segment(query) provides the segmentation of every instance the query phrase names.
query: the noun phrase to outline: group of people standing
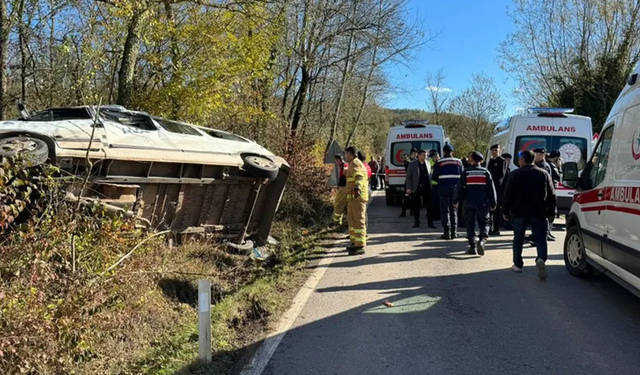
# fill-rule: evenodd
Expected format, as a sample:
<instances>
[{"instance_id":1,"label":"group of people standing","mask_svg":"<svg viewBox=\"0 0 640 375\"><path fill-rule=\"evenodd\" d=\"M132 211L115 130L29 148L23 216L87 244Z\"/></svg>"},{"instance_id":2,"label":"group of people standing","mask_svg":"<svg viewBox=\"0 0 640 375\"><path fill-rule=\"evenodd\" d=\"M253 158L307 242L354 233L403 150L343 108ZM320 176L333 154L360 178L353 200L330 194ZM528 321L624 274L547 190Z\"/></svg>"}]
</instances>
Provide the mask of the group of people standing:
<instances>
[{"instance_id":1,"label":"group of people standing","mask_svg":"<svg viewBox=\"0 0 640 375\"><path fill-rule=\"evenodd\" d=\"M458 237L457 228L460 208L464 219L469 247L468 254L484 256L489 236L499 236L501 227L510 225L514 231L513 246L513 271L522 272L523 263L522 254L524 242L528 240L537 248L536 265L540 279L546 279L547 242L555 239L551 230L553 221L556 216L556 197L555 190L560 180L561 161L559 152L553 151L548 154L544 148L520 152L517 156L518 169L511 171L510 167L512 159L510 154L501 154L499 145L491 145L491 158L486 163L481 152L474 151L462 160L454 157L454 147L449 143L443 147L444 154L442 159L436 150L419 150L413 149L405 165L407 173L405 197L400 217L405 217L409 207L414 218L414 229L421 226L421 208L426 207L429 228L436 228L434 222L439 216L443 229L441 239L452 240ZM340 169L339 189L334 205L334 223L341 229L343 217L346 213L351 242L347 249L351 255L363 254L366 246L366 214L370 185L374 168L365 163L365 156L354 147L345 149L345 158L336 154L336 163ZM529 237L524 235L529 226L532 233Z\"/></svg>"},{"instance_id":2,"label":"group of people standing","mask_svg":"<svg viewBox=\"0 0 640 375\"><path fill-rule=\"evenodd\" d=\"M429 202L428 197L437 195L443 231L441 239L450 240L458 237L457 228L460 208L469 245L468 254L484 256L489 236L501 236L500 230L503 226L510 226L514 229L512 270L520 273L523 267L522 252L524 241L529 240L537 249L536 265L540 279L546 279L547 241L556 240L551 230L553 221L556 216L556 199L555 190L560 180L561 161L559 152L553 151L548 154L544 148L520 152L517 160L520 168L510 171L512 156L508 153L500 154L500 145L491 145L491 158L486 163L481 152L474 151L462 160L453 157L454 147L448 144L443 147L444 157L440 158L433 149L430 153L431 164L425 161L426 150L418 150L416 158L407 165L406 195L411 197L413 214L415 218L414 227L419 227L421 202ZM436 207L432 202L425 204L430 227L434 228L431 211L436 212ZM525 236L527 227L532 229L532 235ZM406 204L401 215L405 215Z\"/></svg>"}]
</instances>

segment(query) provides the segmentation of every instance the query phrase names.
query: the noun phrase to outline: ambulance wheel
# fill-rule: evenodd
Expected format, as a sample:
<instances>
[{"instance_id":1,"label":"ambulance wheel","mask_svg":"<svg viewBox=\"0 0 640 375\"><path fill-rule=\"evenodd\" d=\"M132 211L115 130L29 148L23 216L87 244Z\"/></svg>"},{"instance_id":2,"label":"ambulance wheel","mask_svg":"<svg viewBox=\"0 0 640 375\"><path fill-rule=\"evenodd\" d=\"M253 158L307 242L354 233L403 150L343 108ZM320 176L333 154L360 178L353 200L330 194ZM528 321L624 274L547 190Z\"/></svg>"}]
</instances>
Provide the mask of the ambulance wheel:
<instances>
[{"instance_id":1,"label":"ambulance wheel","mask_svg":"<svg viewBox=\"0 0 640 375\"><path fill-rule=\"evenodd\" d=\"M576 224L567 230L564 246L564 260L566 268L571 275L581 277L589 276L589 266L587 262L586 253L580 229Z\"/></svg>"},{"instance_id":2,"label":"ambulance wheel","mask_svg":"<svg viewBox=\"0 0 640 375\"><path fill-rule=\"evenodd\" d=\"M388 191L387 190L385 195L386 199L386 204L390 206L394 204L394 195L392 194Z\"/></svg>"}]
</instances>

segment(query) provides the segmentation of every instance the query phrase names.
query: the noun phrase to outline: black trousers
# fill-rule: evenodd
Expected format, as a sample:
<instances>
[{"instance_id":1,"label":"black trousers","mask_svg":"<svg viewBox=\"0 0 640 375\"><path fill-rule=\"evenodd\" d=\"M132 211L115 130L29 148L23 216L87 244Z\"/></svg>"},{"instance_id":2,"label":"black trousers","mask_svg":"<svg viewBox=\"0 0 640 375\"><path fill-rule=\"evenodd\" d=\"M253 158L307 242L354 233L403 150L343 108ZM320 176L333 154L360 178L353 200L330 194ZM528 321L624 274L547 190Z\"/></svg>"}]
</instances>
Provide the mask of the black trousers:
<instances>
[{"instance_id":1,"label":"black trousers","mask_svg":"<svg viewBox=\"0 0 640 375\"><path fill-rule=\"evenodd\" d=\"M428 223L433 223L433 216L432 218L433 211L431 208L431 191L430 187L419 187L418 190L411 195L412 201L412 213L415 219L415 223L418 224L420 223L420 214L421 208L424 204L427 210Z\"/></svg>"},{"instance_id":2,"label":"black trousers","mask_svg":"<svg viewBox=\"0 0 640 375\"><path fill-rule=\"evenodd\" d=\"M437 186L438 185L432 185L431 194L431 211L428 211L428 213L434 221L441 220L440 206L439 201L439 192Z\"/></svg>"},{"instance_id":3,"label":"black trousers","mask_svg":"<svg viewBox=\"0 0 640 375\"><path fill-rule=\"evenodd\" d=\"M468 243L474 245L476 239L475 224L478 223L480 240L487 239L489 230L489 206L485 203L480 204L470 201L466 201L465 205L466 227Z\"/></svg>"},{"instance_id":4,"label":"black trousers","mask_svg":"<svg viewBox=\"0 0 640 375\"><path fill-rule=\"evenodd\" d=\"M441 220L443 228L446 230L456 231L457 227L458 221L457 209L453 205L453 196L447 195L439 195L440 202Z\"/></svg>"}]
</instances>

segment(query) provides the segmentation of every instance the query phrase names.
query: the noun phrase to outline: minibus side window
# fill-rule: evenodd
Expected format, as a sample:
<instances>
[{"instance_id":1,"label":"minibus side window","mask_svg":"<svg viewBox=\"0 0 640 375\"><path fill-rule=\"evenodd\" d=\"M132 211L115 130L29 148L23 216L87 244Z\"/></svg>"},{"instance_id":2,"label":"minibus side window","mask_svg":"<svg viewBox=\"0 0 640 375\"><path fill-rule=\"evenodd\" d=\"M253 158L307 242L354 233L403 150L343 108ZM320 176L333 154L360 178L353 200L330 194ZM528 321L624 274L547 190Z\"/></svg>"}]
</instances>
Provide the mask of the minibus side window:
<instances>
[{"instance_id":1,"label":"minibus side window","mask_svg":"<svg viewBox=\"0 0 640 375\"><path fill-rule=\"evenodd\" d=\"M600 138L600 141L592 157L591 164L592 164L589 176L589 189L593 189L602 183L606 175L606 171L609 157L613 132L614 127L608 127Z\"/></svg>"}]
</instances>

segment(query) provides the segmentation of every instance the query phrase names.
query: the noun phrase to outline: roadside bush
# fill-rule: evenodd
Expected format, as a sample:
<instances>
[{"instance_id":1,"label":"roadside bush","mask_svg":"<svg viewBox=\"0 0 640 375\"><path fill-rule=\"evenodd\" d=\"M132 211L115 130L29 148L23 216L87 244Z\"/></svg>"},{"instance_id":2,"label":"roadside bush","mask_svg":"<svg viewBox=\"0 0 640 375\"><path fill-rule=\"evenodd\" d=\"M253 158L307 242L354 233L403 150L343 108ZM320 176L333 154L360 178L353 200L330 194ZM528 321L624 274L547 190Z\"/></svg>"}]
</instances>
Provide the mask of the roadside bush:
<instances>
[{"instance_id":1,"label":"roadside bush","mask_svg":"<svg viewBox=\"0 0 640 375\"><path fill-rule=\"evenodd\" d=\"M331 189L328 185L328 177L330 172L324 164L322 146L310 146L302 142L297 142L292 146L290 151L285 157L291 167L291 172L285 193L279 211L279 218L298 223L304 226L310 226L328 222L331 218L330 205Z\"/></svg>"},{"instance_id":2,"label":"roadside bush","mask_svg":"<svg viewBox=\"0 0 640 375\"><path fill-rule=\"evenodd\" d=\"M135 242L140 235L130 223L119 218L102 217L98 207L91 207L92 214L88 215L73 202L64 201L61 187L54 178L58 170L49 166L32 168L24 161L5 159L2 163L2 184L0 188L0 227L2 231L0 250L0 373L53 373L67 373L81 363L88 362L98 354L93 344L98 333L91 321L105 309L122 304L122 297L112 289L119 287L109 284L107 278L96 278Z\"/></svg>"}]
</instances>

